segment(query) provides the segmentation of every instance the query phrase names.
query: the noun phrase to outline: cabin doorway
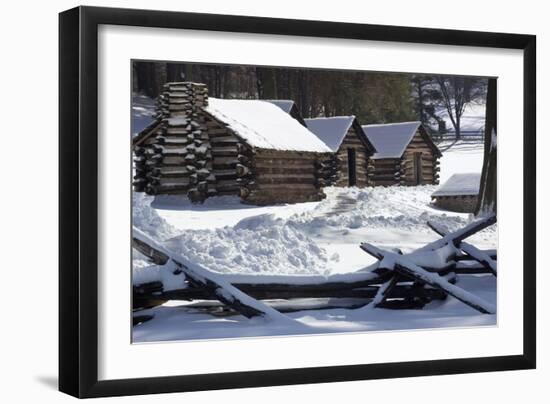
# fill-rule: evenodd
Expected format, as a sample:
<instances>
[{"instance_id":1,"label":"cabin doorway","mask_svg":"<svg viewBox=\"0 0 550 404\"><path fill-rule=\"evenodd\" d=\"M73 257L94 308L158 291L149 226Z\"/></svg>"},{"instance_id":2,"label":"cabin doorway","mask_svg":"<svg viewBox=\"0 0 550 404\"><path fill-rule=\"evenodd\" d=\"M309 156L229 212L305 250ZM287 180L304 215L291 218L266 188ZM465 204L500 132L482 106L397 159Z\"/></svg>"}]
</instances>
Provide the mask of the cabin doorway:
<instances>
[{"instance_id":1,"label":"cabin doorway","mask_svg":"<svg viewBox=\"0 0 550 404\"><path fill-rule=\"evenodd\" d=\"M418 185L422 184L422 153L414 153L413 160L413 167L414 185Z\"/></svg>"},{"instance_id":2,"label":"cabin doorway","mask_svg":"<svg viewBox=\"0 0 550 404\"><path fill-rule=\"evenodd\" d=\"M347 150L348 164L348 185L351 186L356 186L357 182L357 178L356 155L356 150L353 148L348 148Z\"/></svg>"}]
</instances>

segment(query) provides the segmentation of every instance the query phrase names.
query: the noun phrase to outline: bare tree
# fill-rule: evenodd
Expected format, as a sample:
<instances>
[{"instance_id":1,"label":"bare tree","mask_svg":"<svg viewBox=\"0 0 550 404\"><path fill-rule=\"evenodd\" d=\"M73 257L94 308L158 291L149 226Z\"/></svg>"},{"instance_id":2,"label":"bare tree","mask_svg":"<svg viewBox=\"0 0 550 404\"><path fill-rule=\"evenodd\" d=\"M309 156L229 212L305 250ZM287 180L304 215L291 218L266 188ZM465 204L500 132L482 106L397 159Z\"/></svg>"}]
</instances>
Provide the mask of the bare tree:
<instances>
[{"instance_id":1,"label":"bare tree","mask_svg":"<svg viewBox=\"0 0 550 404\"><path fill-rule=\"evenodd\" d=\"M441 102L448 114L455 131L457 141L461 137L461 119L467 105L471 103L482 102L485 96L486 91L484 79L468 77L452 76L435 76L435 82L438 84L441 96Z\"/></svg>"}]
</instances>

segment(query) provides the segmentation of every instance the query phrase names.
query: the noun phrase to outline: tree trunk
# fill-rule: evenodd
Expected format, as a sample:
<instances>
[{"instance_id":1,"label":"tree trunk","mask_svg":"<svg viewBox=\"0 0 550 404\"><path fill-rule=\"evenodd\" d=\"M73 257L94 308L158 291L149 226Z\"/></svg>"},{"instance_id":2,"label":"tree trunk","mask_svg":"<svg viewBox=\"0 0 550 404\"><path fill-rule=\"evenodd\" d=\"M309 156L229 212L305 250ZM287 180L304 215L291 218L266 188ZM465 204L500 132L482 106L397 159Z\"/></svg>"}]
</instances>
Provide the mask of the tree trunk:
<instances>
[{"instance_id":1,"label":"tree trunk","mask_svg":"<svg viewBox=\"0 0 550 404\"><path fill-rule=\"evenodd\" d=\"M185 64L184 67L184 79L187 81L194 81L193 70L193 65L191 64Z\"/></svg>"},{"instance_id":2,"label":"tree trunk","mask_svg":"<svg viewBox=\"0 0 550 404\"><path fill-rule=\"evenodd\" d=\"M488 79L488 85L486 107L484 154L484 159L479 191L478 204L476 210L476 215L497 214L497 111L497 79Z\"/></svg>"},{"instance_id":3,"label":"tree trunk","mask_svg":"<svg viewBox=\"0 0 550 404\"><path fill-rule=\"evenodd\" d=\"M273 68L261 67L256 67L256 73L258 85L258 91L260 99L277 99L277 92L275 72Z\"/></svg>"}]
</instances>

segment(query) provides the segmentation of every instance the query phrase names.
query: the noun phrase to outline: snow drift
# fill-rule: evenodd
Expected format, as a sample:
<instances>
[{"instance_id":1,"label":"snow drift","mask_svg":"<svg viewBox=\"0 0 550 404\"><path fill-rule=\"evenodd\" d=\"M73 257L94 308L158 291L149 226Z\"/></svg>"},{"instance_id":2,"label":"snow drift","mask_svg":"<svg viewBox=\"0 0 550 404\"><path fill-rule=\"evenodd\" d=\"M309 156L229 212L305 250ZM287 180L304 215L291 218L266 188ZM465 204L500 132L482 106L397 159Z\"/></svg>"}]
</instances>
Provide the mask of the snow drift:
<instances>
[{"instance_id":1,"label":"snow drift","mask_svg":"<svg viewBox=\"0 0 550 404\"><path fill-rule=\"evenodd\" d=\"M213 271L227 273L312 274L328 274L330 270L329 260L325 251L306 235L300 227L289 221L276 217L272 214L264 214L243 219L233 227L227 226L219 229L205 230L190 230L166 242L167 248L186 257L191 261L198 262Z\"/></svg>"},{"instance_id":2,"label":"snow drift","mask_svg":"<svg viewBox=\"0 0 550 404\"><path fill-rule=\"evenodd\" d=\"M132 207L132 224L150 236L157 240L162 241L174 236L178 234L177 230L159 215L156 210L151 207L151 204L154 198L143 193L133 192L132 195L133 202Z\"/></svg>"},{"instance_id":3,"label":"snow drift","mask_svg":"<svg viewBox=\"0 0 550 404\"><path fill-rule=\"evenodd\" d=\"M365 241L390 240L388 247L414 249L417 242L438 237L426 225L427 221L441 224L452 230L466 225L472 220L469 215L442 211L431 206L431 196L436 186L400 187L391 187L361 188L326 188L327 199L318 203L309 204L309 209L305 211L298 205L280 205L279 210L285 214L278 215L276 209L267 214L262 208L251 208L246 211L248 216L235 223L227 213L206 211L199 206L185 205L184 209L186 216L195 209L197 214L206 221L205 215L226 215L228 225L223 225L223 221L212 221L211 228L195 229L184 228L185 223L178 222L177 228L169 223L150 206L152 197L134 193L134 225L176 253L213 271L223 273L304 275L326 275L333 273L339 261L341 266L349 266L348 271L369 265L368 257L359 248L359 243ZM479 241L491 242L496 239L495 226L476 235ZM357 256L358 265L349 265L349 253ZM352 250L342 250L341 244L353 246ZM402 238L405 233L410 235L407 242ZM135 262L136 269L140 266L140 262ZM295 213L289 214L293 208Z\"/></svg>"}]
</instances>

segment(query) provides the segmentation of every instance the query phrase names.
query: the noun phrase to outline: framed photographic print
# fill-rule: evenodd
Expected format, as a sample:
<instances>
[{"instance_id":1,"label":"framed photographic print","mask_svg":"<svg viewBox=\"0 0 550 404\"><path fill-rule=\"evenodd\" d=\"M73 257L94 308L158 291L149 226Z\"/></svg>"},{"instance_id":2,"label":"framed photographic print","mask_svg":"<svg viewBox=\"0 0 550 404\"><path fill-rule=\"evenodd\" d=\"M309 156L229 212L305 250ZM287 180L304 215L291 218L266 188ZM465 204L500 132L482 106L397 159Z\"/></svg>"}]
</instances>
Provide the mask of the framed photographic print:
<instances>
[{"instance_id":1,"label":"framed photographic print","mask_svg":"<svg viewBox=\"0 0 550 404\"><path fill-rule=\"evenodd\" d=\"M79 398L535 368L535 36L524 35L156 11L78 7L60 15L60 390Z\"/></svg>"}]
</instances>

